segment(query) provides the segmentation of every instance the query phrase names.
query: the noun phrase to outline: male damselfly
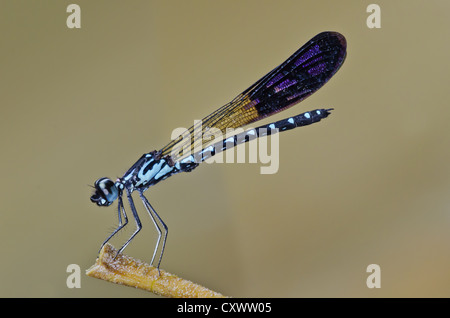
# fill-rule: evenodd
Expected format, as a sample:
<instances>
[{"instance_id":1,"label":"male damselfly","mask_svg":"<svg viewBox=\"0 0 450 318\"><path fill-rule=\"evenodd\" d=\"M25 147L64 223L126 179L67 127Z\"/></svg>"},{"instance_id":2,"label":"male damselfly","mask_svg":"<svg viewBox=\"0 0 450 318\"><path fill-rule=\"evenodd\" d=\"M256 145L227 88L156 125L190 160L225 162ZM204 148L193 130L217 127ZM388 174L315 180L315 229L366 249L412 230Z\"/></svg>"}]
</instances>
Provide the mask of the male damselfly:
<instances>
[{"instance_id":1,"label":"male damselfly","mask_svg":"<svg viewBox=\"0 0 450 318\"><path fill-rule=\"evenodd\" d=\"M188 130L189 138L176 138L160 150L145 154L121 177L114 182L107 178L100 178L95 183L95 191L90 200L100 206L110 206L117 198L119 225L103 243L102 247L119 231L128 223L122 196L125 193L137 227L131 236L117 252L122 252L140 230L142 226L131 193L137 191L158 232L158 237L151 261L152 266L161 244L157 265L159 269L167 238L168 228L144 195L144 190L177 173L191 171L204 161L220 152L258 137L315 123L328 116L331 109L318 109L249 130L204 147L201 137L212 128L218 129L223 132L229 128L238 128L272 115L286 109L303 100L324 85L340 68L346 57L346 40L341 34L334 32L324 32L315 36L285 61L231 101L203 119L199 125L195 124ZM186 155L179 155L182 149L197 150L200 142L200 151Z\"/></svg>"}]
</instances>

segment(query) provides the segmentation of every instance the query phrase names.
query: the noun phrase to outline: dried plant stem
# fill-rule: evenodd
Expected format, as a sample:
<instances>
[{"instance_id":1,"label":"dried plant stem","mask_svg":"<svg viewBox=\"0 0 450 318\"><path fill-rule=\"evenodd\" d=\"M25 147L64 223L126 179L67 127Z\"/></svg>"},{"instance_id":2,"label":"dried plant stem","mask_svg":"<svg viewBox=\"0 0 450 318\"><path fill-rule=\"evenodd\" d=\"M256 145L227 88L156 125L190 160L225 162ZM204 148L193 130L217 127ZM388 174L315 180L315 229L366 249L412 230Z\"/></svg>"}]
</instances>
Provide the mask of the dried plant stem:
<instances>
[{"instance_id":1,"label":"dried plant stem","mask_svg":"<svg viewBox=\"0 0 450 318\"><path fill-rule=\"evenodd\" d=\"M156 294L167 297L184 298L221 298L226 297L218 293L210 290L204 287L161 270L159 276L157 268L149 265L139 260L136 260L126 255L120 254L115 258L117 251L112 245L106 244L101 251L99 256L94 265L86 271L87 276L93 277L115 283L146 290Z\"/></svg>"}]
</instances>

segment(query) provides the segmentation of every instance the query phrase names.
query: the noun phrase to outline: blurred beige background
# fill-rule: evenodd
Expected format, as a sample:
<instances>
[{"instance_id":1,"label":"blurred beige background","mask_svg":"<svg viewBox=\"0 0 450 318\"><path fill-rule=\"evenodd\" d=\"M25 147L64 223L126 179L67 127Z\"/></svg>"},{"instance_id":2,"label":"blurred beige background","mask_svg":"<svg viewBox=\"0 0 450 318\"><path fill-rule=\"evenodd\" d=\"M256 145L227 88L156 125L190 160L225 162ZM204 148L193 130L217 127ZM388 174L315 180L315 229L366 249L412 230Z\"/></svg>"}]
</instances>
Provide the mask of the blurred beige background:
<instances>
[{"instance_id":1,"label":"blurred beige background","mask_svg":"<svg viewBox=\"0 0 450 318\"><path fill-rule=\"evenodd\" d=\"M119 178L143 153L163 147L169 140L173 128L186 127L224 104L283 61L317 33L328 30L344 33L348 43L348 57L342 68L330 82L303 103L263 121L267 123L320 107L335 107L332 116L319 124L280 134L280 169L276 175L261 175L257 164L204 165L190 174L176 175L145 193L170 229L162 268L227 295L238 297L450 297L450 107L448 100L450 41L450 1L376 1L381 8L381 30L366 27L368 1L132 1L78 1L81 8L81 29L66 28L66 8L71 1L0 1L1 114L0 118L1 186L0 240L1 244L0 297L154 297L146 292L86 277L83 272L93 264L100 244L116 225L116 207L100 208L89 202L93 182L100 177ZM157 234L145 211L140 210L144 228L125 252L149 262ZM66 266L77 263L82 268L81 289L70 289L66 287ZM368 289L366 267L372 263L381 265L381 289ZM118 247L133 230L132 222L127 230L112 242Z\"/></svg>"}]
</instances>

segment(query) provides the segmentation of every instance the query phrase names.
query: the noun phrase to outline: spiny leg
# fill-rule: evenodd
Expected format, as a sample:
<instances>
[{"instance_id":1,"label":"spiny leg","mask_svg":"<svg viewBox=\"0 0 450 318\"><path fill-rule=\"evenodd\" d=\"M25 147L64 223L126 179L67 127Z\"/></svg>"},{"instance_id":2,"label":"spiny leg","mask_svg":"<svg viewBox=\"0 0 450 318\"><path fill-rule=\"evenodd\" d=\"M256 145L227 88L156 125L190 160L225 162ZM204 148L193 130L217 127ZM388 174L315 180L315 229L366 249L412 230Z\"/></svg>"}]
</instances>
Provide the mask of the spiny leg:
<instances>
[{"instance_id":1,"label":"spiny leg","mask_svg":"<svg viewBox=\"0 0 450 318\"><path fill-rule=\"evenodd\" d=\"M156 219L159 221L164 229L163 240L160 254L157 266L159 272L160 265L163 255L167 238L168 232L168 228L156 212L147 199L143 194L143 190L139 190L139 193L142 200L146 209L150 216L158 231L158 238L154 251L151 263L152 265L159 246L162 233L161 230L156 221Z\"/></svg>"},{"instance_id":2,"label":"spiny leg","mask_svg":"<svg viewBox=\"0 0 450 318\"><path fill-rule=\"evenodd\" d=\"M158 238L156 244L150 264L153 265L154 260L159 246L162 233L161 229L152 213L149 209L147 205L146 198L142 198L143 196L143 195L142 191L139 191L143 204L145 208L149 214L152 220L154 225L158 232Z\"/></svg>"},{"instance_id":3,"label":"spiny leg","mask_svg":"<svg viewBox=\"0 0 450 318\"><path fill-rule=\"evenodd\" d=\"M128 221L128 220L123 204L122 198L121 194L118 198L118 226L108 237L102 244L99 251L100 252L101 250L108 241L118 232L124 227L127 225ZM122 223L122 214L123 212L124 221L123 225Z\"/></svg>"},{"instance_id":4,"label":"spiny leg","mask_svg":"<svg viewBox=\"0 0 450 318\"><path fill-rule=\"evenodd\" d=\"M142 228L142 225L136 210L131 194L131 193L127 188L127 197L130 205L131 211L132 209L133 216L136 222L136 229L135 231L126 242L118 251L116 255L116 256L122 252L128 245L131 241Z\"/></svg>"}]
</instances>

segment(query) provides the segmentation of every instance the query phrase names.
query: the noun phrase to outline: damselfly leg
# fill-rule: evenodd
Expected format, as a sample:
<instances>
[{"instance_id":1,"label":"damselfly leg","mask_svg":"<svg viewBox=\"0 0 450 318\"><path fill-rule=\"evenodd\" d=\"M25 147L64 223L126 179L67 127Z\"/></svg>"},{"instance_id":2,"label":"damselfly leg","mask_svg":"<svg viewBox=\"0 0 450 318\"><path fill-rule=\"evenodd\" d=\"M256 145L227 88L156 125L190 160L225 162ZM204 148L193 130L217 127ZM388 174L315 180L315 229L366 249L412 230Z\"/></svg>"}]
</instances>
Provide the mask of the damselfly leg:
<instances>
[{"instance_id":1,"label":"damselfly leg","mask_svg":"<svg viewBox=\"0 0 450 318\"><path fill-rule=\"evenodd\" d=\"M142 228L142 225L140 220L132 198L131 191L130 192L127 188L127 196L129 203L131 209L136 223L136 229L134 232L122 247L118 250L117 255L121 253L128 245L137 234Z\"/></svg>"},{"instance_id":2,"label":"damselfly leg","mask_svg":"<svg viewBox=\"0 0 450 318\"><path fill-rule=\"evenodd\" d=\"M154 265L155 258L158 250L161 244L161 249L156 268L157 267L159 271L161 261L164 251L168 233L168 228L144 195L144 189L138 189L139 194L145 208L148 213L158 232L158 236L150 265ZM136 223L136 229L126 242L117 252L116 257L125 249L142 228L142 224L139 217L130 191L126 188L129 205ZM122 197L122 192L118 196L118 226L101 245L100 251L106 243L128 223L128 219L125 210ZM162 246L161 243L161 237L162 239Z\"/></svg>"},{"instance_id":3,"label":"damselfly leg","mask_svg":"<svg viewBox=\"0 0 450 318\"><path fill-rule=\"evenodd\" d=\"M168 233L168 228L154 209L151 205L148 200L144 195L142 189L139 189L139 194L145 207L151 218L158 232L158 237L151 262L153 266L155 257L161 241L161 235L163 238L160 255L159 255L157 267L159 271L159 269L162 258L164 251ZM164 231L162 233L160 226L158 225L158 221L162 226Z\"/></svg>"},{"instance_id":4,"label":"damselfly leg","mask_svg":"<svg viewBox=\"0 0 450 318\"><path fill-rule=\"evenodd\" d=\"M100 252L106 243L117 233L124 227L127 225L128 221L128 219L123 205L122 198L120 195L118 198L118 226L107 238L102 244L99 251ZM123 214L124 221L122 224L122 215Z\"/></svg>"}]
</instances>

